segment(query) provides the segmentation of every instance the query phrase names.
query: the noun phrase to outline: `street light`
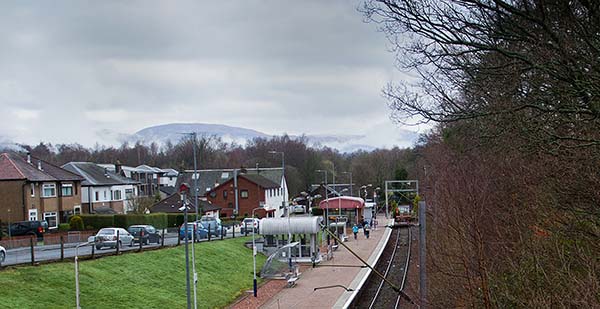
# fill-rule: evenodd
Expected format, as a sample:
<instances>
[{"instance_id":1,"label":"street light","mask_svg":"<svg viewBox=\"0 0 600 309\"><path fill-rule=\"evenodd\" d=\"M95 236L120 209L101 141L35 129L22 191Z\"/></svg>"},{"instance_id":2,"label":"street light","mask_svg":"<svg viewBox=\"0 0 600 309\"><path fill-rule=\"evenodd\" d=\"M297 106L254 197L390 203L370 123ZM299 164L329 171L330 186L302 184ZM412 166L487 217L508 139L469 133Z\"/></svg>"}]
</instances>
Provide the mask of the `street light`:
<instances>
[{"instance_id":1,"label":"street light","mask_svg":"<svg viewBox=\"0 0 600 309\"><path fill-rule=\"evenodd\" d=\"M286 196L285 187L282 183L282 205L284 210L286 211L288 220L288 244L291 243L291 238L290 222L290 218L289 207L286 207ZM285 180L285 159L284 152L280 152L272 150L273 151L269 151L270 154L281 154L282 160L282 168L283 180ZM289 267L291 271L292 269L292 265L291 248L290 246L288 251L289 263Z\"/></svg>"},{"instance_id":2,"label":"street light","mask_svg":"<svg viewBox=\"0 0 600 309\"><path fill-rule=\"evenodd\" d=\"M256 256L257 252L255 242L255 233L256 231L254 227L255 219L255 211L259 209L263 209L264 207L253 208L252 213L253 222L252 229L253 233L252 234L253 257L253 273L254 271L253 280L253 289L254 297L257 297L257 286L256 265Z\"/></svg>"},{"instance_id":3,"label":"street light","mask_svg":"<svg viewBox=\"0 0 600 309\"><path fill-rule=\"evenodd\" d=\"M83 243L80 244L76 246L76 253L74 261L75 261L75 275L76 295L76 307L77 309L81 309L80 302L80 298L79 279L78 258L78 251L79 247L91 244L92 243L96 241L94 240L95 241L90 241Z\"/></svg>"},{"instance_id":4,"label":"street light","mask_svg":"<svg viewBox=\"0 0 600 309\"><path fill-rule=\"evenodd\" d=\"M316 170L316 172L320 172L324 173L325 179L325 191L326 211L326 224L328 230L329 228L329 216L328 212L329 208L328 199L327 177L327 170L322 170L318 169L320 170ZM327 243L329 246L330 242L330 237L328 232L327 234Z\"/></svg>"}]
</instances>

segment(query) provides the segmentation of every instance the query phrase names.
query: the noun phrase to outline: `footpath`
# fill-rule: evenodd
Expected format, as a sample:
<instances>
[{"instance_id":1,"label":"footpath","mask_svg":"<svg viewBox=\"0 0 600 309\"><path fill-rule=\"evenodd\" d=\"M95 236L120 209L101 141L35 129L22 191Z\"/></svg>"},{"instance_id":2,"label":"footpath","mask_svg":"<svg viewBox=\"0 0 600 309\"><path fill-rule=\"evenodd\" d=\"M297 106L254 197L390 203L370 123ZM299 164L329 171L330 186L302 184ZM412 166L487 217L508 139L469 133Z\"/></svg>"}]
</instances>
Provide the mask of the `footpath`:
<instances>
[{"instance_id":1,"label":"footpath","mask_svg":"<svg viewBox=\"0 0 600 309\"><path fill-rule=\"evenodd\" d=\"M300 269L301 274L299 279L294 287L287 288L285 280L272 280L267 282L258 289L258 298L254 298L251 293L246 297L231 307L234 308L335 308L343 308L348 302L354 291L347 291L346 288L356 290L361 282L365 280L368 273L368 268L361 268L362 262L344 247L340 245L334 253L334 257L328 261L323 261L314 268L302 265ZM350 231L348 241L344 243L364 260L373 265L389 234L390 229L385 228L385 219L381 216L379 228L371 229L370 238L366 239L361 228L356 241ZM328 286L337 286L329 288L322 288Z\"/></svg>"}]
</instances>

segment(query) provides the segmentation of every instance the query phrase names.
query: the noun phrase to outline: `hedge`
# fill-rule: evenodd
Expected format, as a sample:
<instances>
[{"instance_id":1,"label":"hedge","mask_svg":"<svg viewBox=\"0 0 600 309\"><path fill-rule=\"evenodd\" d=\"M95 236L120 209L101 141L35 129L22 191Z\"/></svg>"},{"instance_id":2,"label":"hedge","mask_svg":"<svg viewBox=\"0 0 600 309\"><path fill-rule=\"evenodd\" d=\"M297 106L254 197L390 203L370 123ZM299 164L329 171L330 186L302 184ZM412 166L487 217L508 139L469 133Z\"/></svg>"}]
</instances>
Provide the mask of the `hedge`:
<instances>
[{"instance_id":1,"label":"hedge","mask_svg":"<svg viewBox=\"0 0 600 309\"><path fill-rule=\"evenodd\" d=\"M154 214L125 214L103 215L80 215L86 228L91 227L94 229L98 229L106 227L118 227L127 228L132 225L143 224L153 225L155 228L162 229L168 227L180 226L183 222L183 215L175 214L174 215L163 213L156 213ZM190 221L195 217L190 214ZM171 219L176 224L177 225L172 225ZM176 216L181 216L180 221ZM171 218L173 215L175 218ZM177 224L178 222L182 223Z\"/></svg>"},{"instance_id":2,"label":"hedge","mask_svg":"<svg viewBox=\"0 0 600 309\"><path fill-rule=\"evenodd\" d=\"M84 224L86 227L90 226L94 229L100 229L106 227L113 227L115 226L114 219L114 215L97 215L84 214L80 215L83 220Z\"/></svg>"}]
</instances>

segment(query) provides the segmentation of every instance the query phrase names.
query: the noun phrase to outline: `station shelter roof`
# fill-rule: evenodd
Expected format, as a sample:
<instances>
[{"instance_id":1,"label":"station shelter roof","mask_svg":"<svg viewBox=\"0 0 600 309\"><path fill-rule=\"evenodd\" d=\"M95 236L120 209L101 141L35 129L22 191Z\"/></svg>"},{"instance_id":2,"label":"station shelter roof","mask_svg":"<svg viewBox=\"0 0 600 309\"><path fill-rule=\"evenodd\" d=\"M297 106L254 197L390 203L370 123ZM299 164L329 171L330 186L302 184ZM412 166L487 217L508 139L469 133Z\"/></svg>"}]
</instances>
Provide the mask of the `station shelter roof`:
<instances>
[{"instance_id":1,"label":"station shelter roof","mask_svg":"<svg viewBox=\"0 0 600 309\"><path fill-rule=\"evenodd\" d=\"M364 200L362 198L356 197L344 196L339 197L335 197L324 200L319 203L319 208L324 209L339 209L337 208L346 209L353 209L364 208L365 204Z\"/></svg>"}]
</instances>

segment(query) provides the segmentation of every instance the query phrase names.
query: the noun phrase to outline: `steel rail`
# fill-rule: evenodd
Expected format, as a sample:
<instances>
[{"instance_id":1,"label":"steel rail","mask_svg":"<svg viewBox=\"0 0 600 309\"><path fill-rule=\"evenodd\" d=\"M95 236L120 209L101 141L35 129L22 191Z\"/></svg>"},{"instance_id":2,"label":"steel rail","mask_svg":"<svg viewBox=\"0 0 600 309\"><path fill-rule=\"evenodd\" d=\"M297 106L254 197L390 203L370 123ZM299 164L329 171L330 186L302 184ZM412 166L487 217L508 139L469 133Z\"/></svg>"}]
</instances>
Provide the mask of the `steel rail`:
<instances>
[{"instance_id":1,"label":"steel rail","mask_svg":"<svg viewBox=\"0 0 600 309\"><path fill-rule=\"evenodd\" d=\"M388 274L395 257L398 246L398 244L400 237L400 229L397 229L397 234L396 241L394 247L394 249L390 258L389 261L388 265L384 274L384 277L387 277ZM369 306L369 309L373 308L374 305L379 295L385 281L385 279L380 282L380 283L378 288Z\"/></svg>"},{"instance_id":2,"label":"steel rail","mask_svg":"<svg viewBox=\"0 0 600 309\"><path fill-rule=\"evenodd\" d=\"M403 278L400 286L400 290L403 291L406 281L410 260L411 252L412 236L412 232L410 226L408 229L408 251L405 265L404 270ZM397 298L394 308L396 309L399 308L400 300L402 298L402 294L399 294Z\"/></svg>"}]
</instances>

